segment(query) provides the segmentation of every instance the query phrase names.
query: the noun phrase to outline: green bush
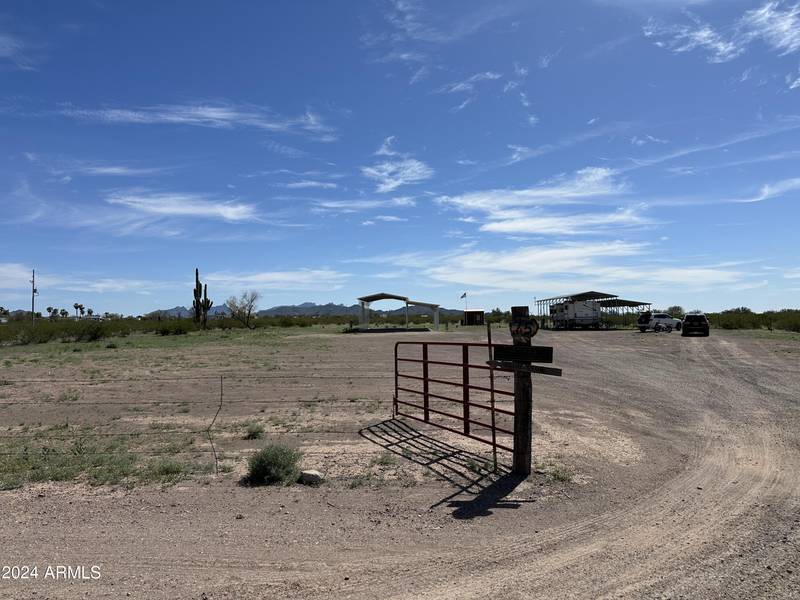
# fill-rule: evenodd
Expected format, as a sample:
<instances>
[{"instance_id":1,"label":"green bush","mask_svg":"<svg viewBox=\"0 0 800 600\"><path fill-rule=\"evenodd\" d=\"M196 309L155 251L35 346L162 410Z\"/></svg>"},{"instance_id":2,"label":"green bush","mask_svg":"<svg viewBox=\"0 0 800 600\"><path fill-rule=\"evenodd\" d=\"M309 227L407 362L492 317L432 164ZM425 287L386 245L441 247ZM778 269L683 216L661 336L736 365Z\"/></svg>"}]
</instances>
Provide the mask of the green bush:
<instances>
[{"instance_id":1,"label":"green bush","mask_svg":"<svg viewBox=\"0 0 800 600\"><path fill-rule=\"evenodd\" d=\"M299 463L301 456L300 452L286 446L278 444L272 444L255 453L248 461L248 472L243 482L252 486L281 484L290 485L296 482L300 474Z\"/></svg>"}]
</instances>

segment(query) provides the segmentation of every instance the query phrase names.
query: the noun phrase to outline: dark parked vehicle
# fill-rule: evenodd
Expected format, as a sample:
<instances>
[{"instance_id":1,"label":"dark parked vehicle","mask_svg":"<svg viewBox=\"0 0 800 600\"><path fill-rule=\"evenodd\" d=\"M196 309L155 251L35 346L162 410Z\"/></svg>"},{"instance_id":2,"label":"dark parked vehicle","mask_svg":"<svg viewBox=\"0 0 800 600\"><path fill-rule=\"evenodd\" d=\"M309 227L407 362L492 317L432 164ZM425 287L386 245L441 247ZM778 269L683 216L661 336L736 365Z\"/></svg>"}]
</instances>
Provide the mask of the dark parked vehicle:
<instances>
[{"instance_id":1,"label":"dark parked vehicle","mask_svg":"<svg viewBox=\"0 0 800 600\"><path fill-rule=\"evenodd\" d=\"M698 333L704 336L709 336L710 328L709 322L705 314L689 314L684 317L681 336L687 336L693 334Z\"/></svg>"}]
</instances>

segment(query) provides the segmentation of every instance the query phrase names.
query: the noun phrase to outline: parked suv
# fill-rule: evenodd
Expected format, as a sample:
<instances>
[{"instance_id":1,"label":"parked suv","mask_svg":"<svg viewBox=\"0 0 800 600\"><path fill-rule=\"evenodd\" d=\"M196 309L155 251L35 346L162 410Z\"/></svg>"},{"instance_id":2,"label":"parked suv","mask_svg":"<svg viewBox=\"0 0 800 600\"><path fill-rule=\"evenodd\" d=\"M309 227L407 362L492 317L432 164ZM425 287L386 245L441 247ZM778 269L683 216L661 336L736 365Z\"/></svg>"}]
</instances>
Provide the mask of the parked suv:
<instances>
[{"instance_id":1,"label":"parked suv","mask_svg":"<svg viewBox=\"0 0 800 600\"><path fill-rule=\"evenodd\" d=\"M694 333L699 333L704 336L709 336L710 328L709 322L705 314L689 314L684 317L682 329L682 336L687 336Z\"/></svg>"},{"instance_id":2,"label":"parked suv","mask_svg":"<svg viewBox=\"0 0 800 600\"><path fill-rule=\"evenodd\" d=\"M666 313L654 313L650 311L645 311L640 314L637 320L637 325L642 333L646 332L649 329L654 329L658 325L666 329L680 331L682 327L682 323L680 319L675 318Z\"/></svg>"}]
</instances>

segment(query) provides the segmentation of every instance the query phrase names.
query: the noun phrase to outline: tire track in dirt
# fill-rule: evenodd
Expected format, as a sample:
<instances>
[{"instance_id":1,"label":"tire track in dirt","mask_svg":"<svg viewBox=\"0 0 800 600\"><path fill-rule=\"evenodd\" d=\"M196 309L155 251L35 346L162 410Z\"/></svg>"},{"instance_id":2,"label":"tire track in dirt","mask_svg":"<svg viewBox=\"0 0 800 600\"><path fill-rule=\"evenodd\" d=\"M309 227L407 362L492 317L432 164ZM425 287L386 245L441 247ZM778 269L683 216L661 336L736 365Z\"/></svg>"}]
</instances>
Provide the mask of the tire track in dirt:
<instances>
[{"instance_id":1,"label":"tire track in dirt","mask_svg":"<svg viewBox=\"0 0 800 600\"><path fill-rule=\"evenodd\" d=\"M698 440L691 459L682 474L641 499L632 509L621 509L547 532L546 542L524 537L464 560L454 556L446 561L448 571L484 571L454 589L451 581L430 587L423 586L400 598L418 597L419 592L430 598L482 598L489 592L496 597L520 592L559 595L558 582L570 581L560 593L578 596L629 595L663 582L668 575L675 587L682 566L690 562L713 539L731 535L727 525L752 509L760 496L780 489L779 469L782 452L771 443L775 436L775 428L738 431L739 427L719 418L738 407L729 399L721 416L716 410L706 409L701 426L695 432ZM689 391L707 381L714 381L727 366L710 352L707 344L689 346L689 351L697 354L707 378L699 378L687 387ZM442 566L438 564L433 570L412 569L415 579L443 579ZM596 572L617 573L598 586ZM744 405L764 421L770 416L756 407ZM739 543L749 537L749 531L735 535ZM652 526L671 521L666 529ZM581 539L593 534L594 538L587 544ZM502 581L513 581L513 592ZM688 490L697 490L688 499L684 497ZM685 401L693 401L686 392ZM540 556L549 550L553 555ZM724 389L734 394L736 389Z\"/></svg>"}]
</instances>

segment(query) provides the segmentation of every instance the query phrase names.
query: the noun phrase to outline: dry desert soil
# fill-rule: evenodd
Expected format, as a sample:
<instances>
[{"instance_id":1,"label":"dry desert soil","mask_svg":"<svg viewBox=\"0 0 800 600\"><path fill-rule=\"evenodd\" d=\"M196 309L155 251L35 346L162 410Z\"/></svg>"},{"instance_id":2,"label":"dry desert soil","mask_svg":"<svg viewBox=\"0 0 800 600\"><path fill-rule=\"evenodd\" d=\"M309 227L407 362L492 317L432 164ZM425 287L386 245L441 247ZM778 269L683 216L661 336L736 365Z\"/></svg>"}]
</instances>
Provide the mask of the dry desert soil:
<instances>
[{"instance_id":1,"label":"dry desert soil","mask_svg":"<svg viewBox=\"0 0 800 600\"><path fill-rule=\"evenodd\" d=\"M534 342L553 347L563 378L534 375L534 475L522 482L508 474L509 454L500 450L498 471L493 470L490 445L392 414L394 344L398 341L484 341L486 331L462 329L445 333L345 335L329 328L304 331L213 332L176 337L138 336L107 342L0 348L0 449L4 456L123 457L126 465L87 462L84 470L59 482L13 470L7 459L0 501L0 565L38 566L37 579L0 579L0 599L130 598L155 599L393 598L462 599L600 598L798 598L800 592L800 335L712 331L709 339L627 331L540 332ZM240 484L249 454L272 441L302 449L302 466L326 473L323 486L249 487ZM47 566L98 566L100 578L57 580L43 577ZM496 329L495 342L508 342L507 330ZM497 388L510 389L508 377L498 375ZM119 466L124 476L102 475ZM253 426L264 432L243 440ZM504 395L497 406L511 407Z\"/></svg>"}]
</instances>

